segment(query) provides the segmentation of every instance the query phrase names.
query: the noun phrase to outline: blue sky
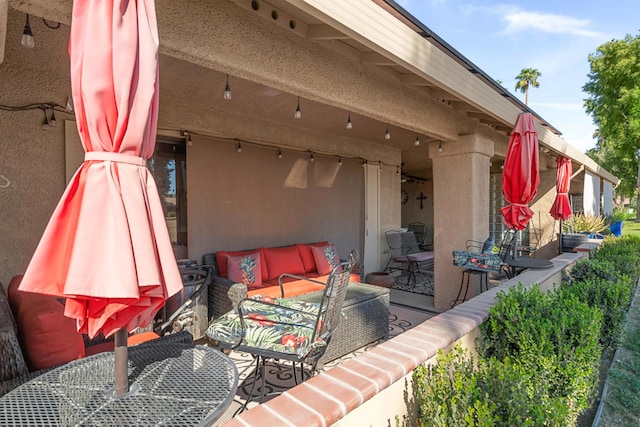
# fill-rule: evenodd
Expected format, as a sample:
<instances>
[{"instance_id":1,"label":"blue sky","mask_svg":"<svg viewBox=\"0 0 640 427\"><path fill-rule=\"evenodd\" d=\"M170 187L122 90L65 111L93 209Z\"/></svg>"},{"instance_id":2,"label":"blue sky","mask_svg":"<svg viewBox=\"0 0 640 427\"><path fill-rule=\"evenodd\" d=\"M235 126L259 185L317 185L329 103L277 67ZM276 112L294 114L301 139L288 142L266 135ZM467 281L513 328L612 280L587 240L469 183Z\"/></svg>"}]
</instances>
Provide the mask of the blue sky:
<instances>
[{"instance_id":1,"label":"blue sky","mask_svg":"<svg viewBox=\"0 0 640 427\"><path fill-rule=\"evenodd\" d=\"M529 106L562 133L565 140L583 152L596 144L592 136L595 130L592 119L584 110L583 101L587 96L582 90L589 72L588 55L596 52L598 46L613 39L623 39L628 33L634 36L640 34L640 0L539 0L534 2L477 0L396 0L400 5L482 70L524 101L524 94L515 91L515 78L523 68L536 68L543 74L539 79L540 87L529 89Z\"/></svg>"}]
</instances>

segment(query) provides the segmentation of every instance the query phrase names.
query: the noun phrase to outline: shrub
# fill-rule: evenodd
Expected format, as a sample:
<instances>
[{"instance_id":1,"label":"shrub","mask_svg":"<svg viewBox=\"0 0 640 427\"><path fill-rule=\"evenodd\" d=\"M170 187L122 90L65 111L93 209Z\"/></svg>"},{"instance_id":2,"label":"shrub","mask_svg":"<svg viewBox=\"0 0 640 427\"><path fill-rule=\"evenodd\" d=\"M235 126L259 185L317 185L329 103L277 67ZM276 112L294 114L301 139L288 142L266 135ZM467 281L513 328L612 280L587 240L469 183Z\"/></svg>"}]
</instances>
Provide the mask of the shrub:
<instances>
[{"instance_id":1,"label":"shrub","mask_svg":"<svg viewBox=\"0 0 640 427\"><path fill-rule=\"evenodd\" d=\"M615 270L620 274L627 274L635 283L640 275L640 236L625 235L620 237L609 236L604 239L603 243L595 254L594 259L599 260L605 260L612 264Z\"/></svg>"},{"instance_id":2,"label":"shrub","mask_svg":"<svg viewBox=\"0 0 640 427\"><path fill-rule=\"evenodd\" d=\"M533 382L547 392L550 399L563 398L568 399L569 407L569 420L574 420L581 411L588 408L595 389L597 379L601 349L599 338L603 315L599 309L590 307L572 295L554 292L542 293L537 286L528 291L520 284L507 294L503 292L498 294L498 303L490 311L489 319L480 328L479 353L486 358L494 357L499 360L511 359L535 377Z\"/></svg>"},{"instance_id":3,"label":"shrub","mask_svg":"<svg viewBox=\"0 0 640 427\"><path fill-rule=\"evenodd\" d=\"M622 275L615 281L609 281L597 276L564 282L561 287L560 291L567 295L571 295L592 307L598 308L603 314L603 320L600 335L600 342L604 347L615 345L619 340L623 327L623 322L625 314L631 301L634 283L627 275Z\"/></svg>"},{"instance_id":4,"label":"shrub","mask_svg":"<svg viewBox=\"0 0 640 427\"><path fill-rule=\"evenodd\" d=\"M615 268L615 265L608 260L604 259L588 259L584 258L575 262L570 271L570 281L581 281L587 279L593 279L598 278L604 281L616 281L617 279L618 272Z\"/></svg>"},{"instance_id":5,"label":"shrub","mask_svg":"<svg viewBox=\"0 0 640 427\"><path fill-rule=\"evenodd\" d=\"M480 359L475 371L473 358L458 345L446 355L439 351L438 364L427 367L421 366L415 369L413 375L415 393L419 408L419 421L422 426L541 426L560 426L565 424L568 412L568 406L564 398L551 398L533 381L534 377L523 366L508 359L501 361L494 358L486 360Z\"/></svg>"}]
</instances>

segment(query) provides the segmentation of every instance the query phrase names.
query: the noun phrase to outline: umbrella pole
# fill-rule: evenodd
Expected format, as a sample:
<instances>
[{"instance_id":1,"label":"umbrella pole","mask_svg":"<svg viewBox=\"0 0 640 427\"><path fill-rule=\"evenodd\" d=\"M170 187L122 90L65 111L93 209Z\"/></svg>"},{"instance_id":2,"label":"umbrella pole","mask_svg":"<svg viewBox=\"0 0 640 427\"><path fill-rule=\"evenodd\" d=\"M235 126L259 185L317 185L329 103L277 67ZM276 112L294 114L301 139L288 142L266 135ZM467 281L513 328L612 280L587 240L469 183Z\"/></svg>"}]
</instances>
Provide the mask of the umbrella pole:
<instances>
[{"instance_id":1,"label":"umbrella pole","mask_svg":"<svg viewBox=\"0 0 640 427\"><path fill-rule=\"evenodd\" d=\"M562 225L563 221L561 220L559 220L559 254L562 254Z\"/></svg>"},{"instance_id":2,"label":"umbrella pole","mask_svg":"<svg viewBox=\"0 0 640 427\"><path fill-rule=\"evenodd\" d=\"M128 352L127 341L128 335L127 330L123 327L118 330L115 334L115 396L119 396L129 392L128 375Z\"/></svg>"}]
</instances>

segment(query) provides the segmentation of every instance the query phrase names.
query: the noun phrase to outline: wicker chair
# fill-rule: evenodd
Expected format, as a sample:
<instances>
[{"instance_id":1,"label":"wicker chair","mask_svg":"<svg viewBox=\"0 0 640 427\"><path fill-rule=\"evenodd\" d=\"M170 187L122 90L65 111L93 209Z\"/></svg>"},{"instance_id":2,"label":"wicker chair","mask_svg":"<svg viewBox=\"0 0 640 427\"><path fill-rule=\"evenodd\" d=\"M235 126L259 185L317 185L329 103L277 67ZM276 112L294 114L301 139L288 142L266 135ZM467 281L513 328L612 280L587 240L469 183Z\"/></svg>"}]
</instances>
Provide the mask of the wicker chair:
<instances>
[{"instance_id":1,"label":"wicker chair","mask_svg":"<svg viewBox=\"0 0 640 427\"><path fill-rule=\"evenodd\" d=\"M333 333L340 323L342 310L352 269L358 258L357 251L352 251L347 262L342 263L334 268L326 284L323 297L318 304L290 299L255 296L241 301L237 310L233 310L212 322L207 331L207 335L217 347L249 353L256 359L256 369L251 390L245 403L239 412L243 411L251 400L259 375L262 380L260 402L264 400L265 388L265 369L267 360L290 360L293 364L293 378L298 384L297 364L300 364L301 376L304 380L304 364L309 365L311 374L315 373L318 363L331 339Z\"/></svg>"}]
</instances>

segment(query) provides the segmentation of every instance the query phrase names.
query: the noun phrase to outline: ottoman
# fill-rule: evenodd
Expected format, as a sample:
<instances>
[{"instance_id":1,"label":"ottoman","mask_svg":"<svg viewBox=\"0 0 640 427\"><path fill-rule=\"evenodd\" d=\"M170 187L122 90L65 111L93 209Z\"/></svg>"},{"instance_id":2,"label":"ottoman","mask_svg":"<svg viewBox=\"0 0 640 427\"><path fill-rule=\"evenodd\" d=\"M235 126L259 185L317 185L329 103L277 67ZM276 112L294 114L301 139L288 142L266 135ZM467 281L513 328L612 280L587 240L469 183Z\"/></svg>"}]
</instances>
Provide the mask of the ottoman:
<instances>
[{"instance_id":1,"label":"ottoman","mask_svg":"<svg viewBox=\"0 0 640 427\"><path fill-rule=\"evenodd\" d=\"M342 313L342 322L335 331L323 356L319 363L324 363L339 358L368 344L382 338L387 339L389 335L389 289L364 283L351 282L348 286ZM304 294L295 297L296 300L319 303L322 296L322 290L310 293Z\"/></svg>"}]
</instances>

